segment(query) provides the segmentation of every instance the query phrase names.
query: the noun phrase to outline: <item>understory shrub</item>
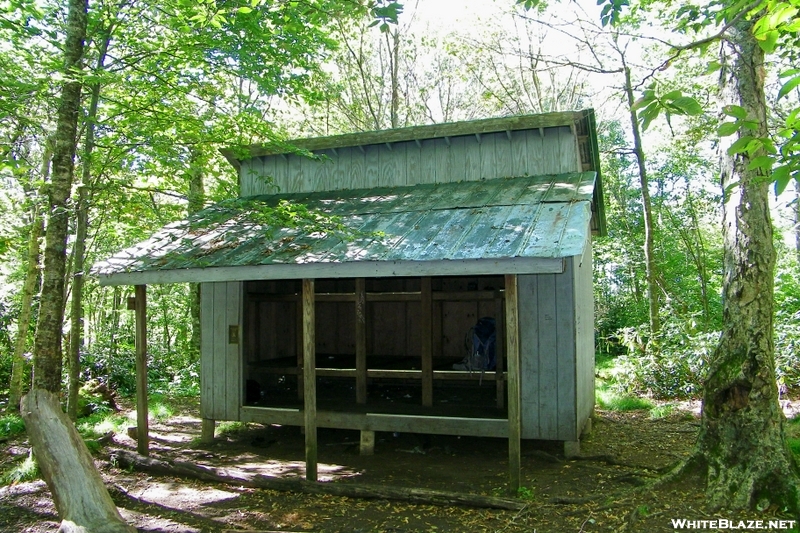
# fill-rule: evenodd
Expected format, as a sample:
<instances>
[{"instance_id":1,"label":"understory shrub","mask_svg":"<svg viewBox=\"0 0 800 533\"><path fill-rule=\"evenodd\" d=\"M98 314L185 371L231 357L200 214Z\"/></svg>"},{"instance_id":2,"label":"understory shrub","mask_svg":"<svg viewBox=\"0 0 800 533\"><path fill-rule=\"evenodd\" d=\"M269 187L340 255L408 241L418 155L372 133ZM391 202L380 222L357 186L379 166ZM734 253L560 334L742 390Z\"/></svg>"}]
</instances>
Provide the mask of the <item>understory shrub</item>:
<instances>
[{"instance_id":1,"label":"understory shrub","mask_svg":"<svg viewBox=\"0 0 800 533\"><path fill-rule=\"evenodd\" d=\"M774 341L775 339L775 353L776 371L778 382L785 385L790 389L800 388L800 311L784 318L780 312L776 318Z\"/></svg>"},{"instance_id":2,"label":"understory shrub","mask_svg":"<svg viewBox=\"0 0 800 533\"><path fill-rule=\"evenodd\" d=\"M620 369L616 374L616 386L627 394L647 395L660 399L696 397L700 395L701 386L708 359L719 338L719 332L705 332L696 330L694 321L666 320L658 337L651 341L659 348L652 351L651 346L646 347L642 339L649 336L648 327L626 328L619 332L619 337L628 348L628 352L618 358L617 364Z\"/></svg>"},{"instance_id":3,"label":"understory shrub","mask_svg":"<svg viewBox=\"0 0 800 533\"><path fill-rule=\"evenodd\" d=\"M156 346L148 348L148 380L149 390L155 393L173 396L195 396L199 394L199 363L182 352L174 351L166 352ZM108 346L98 346L82 355L82 380L87 382L94 380L105 383L124 396L134 395L136 389L135 350L133 344L119 343L113 350Z\"/></svg>"},{"instance_id":4,"label":"understory shrub","mask_svg":"<svg viewBox=\"0 0 800 533\"><path fill-rule=\"evenodd\" d=\"M672 319L664 323L661 332L655 340L657 351L645 346L641 339L647 338L647 325L636 328L625 328L618 333L620 339L628 349L627 353L618 357L616 362L615 385L621 393L645 395L660 399L699 397L709 360L719 340L720 331L695 331L693 323ZM774 327L776 378L789 389L800 388L800 311L790 316L778 314Z\"/></svg>"}]
</instances>

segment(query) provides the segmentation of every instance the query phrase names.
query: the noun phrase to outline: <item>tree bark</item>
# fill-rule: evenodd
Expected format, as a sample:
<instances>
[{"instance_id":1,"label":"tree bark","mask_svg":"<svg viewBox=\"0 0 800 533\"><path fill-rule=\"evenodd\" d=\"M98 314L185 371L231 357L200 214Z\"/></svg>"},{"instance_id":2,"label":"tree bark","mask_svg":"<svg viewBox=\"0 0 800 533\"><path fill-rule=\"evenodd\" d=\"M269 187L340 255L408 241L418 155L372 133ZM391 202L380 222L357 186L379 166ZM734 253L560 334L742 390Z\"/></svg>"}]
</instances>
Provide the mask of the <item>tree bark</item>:
<instances>
[{"instance_id":1,"label":"tree bark","mask_svg":"<svg viewBox=\"0 0 800 533\"><path fill-rule=\"evenodd\" d=\"M112 455L117 465L123 468L131 467L138 470L158 475L186 477L208 481L272 490L298 492L314 494L329 494L355 498L390 499L422 504L443 505L455 505L480 508L519 510L526 506L524 502L514 499L433 490L350 483L314 483L301 478L282 479L259 475L253 476L242 473L200 465L180 460L166 461L146 457L127 450L116 450Z\"/></svg>"},{"instance_id":2,"label":"tree bark","mask_svg":"<svg viewBox=\"0 0 800 533\"><path fill-rule=\"evenodd\" d=\"M205 189L204 182L206 161L198 147L190 147L189 176L188 214L191 215L203 209L205 204ZM195 283L189 284L190 292L190 309L192 329L189 346L193 361L199 361L201 343L201 323L200 316L201 304L200 283Z\"/></svg>"},{"instance_id":3,"label":"tree bark","mask_svg":"<svg viewBox=\"0 0 800 533\"><path fill-rule=\"evenodd\" d=\"M36 293L40 275L41 246L39 242L44 230L43 221L38 204L34 203L31 210L31 218L26 277L23 287L20 315L18 321L17 334L12 362L12 371L9 390L8 412L19 412L19 403L23 393L23 383L25 372L25 365L24 354L31 322L33 297ZM49 178L52 153L52 146L49 138L44 144L40 174L43 183Z\"/></svg>"},{"instance_id":4,"label":"tree bark","mask_svg":"<svg viewBox=\"0 0 800 533\"><path fill-rule=\"evenodd\" d=\"M12 364L12 371L9 392L8 412L18 412L23 390L23 378L25 374L25 364L24 353L27 342L32 312L32 303L36 290L39 278L40 246L39 240L43 231L43 222L36 206L34 206L31 223L27 258L28 262L25 281L23 286L21 306Z\"/></svg>"},{"instance_id":5,"label":"tree bark","mask_svg":"<svg viewBox=\"0 0 800 533\"><path fill-rule=\"evenodd\" d=\"M22 399L22 414L38 465L51 492L58 513L62 520L58 533L135 533L136 529L124 522L107 491L86 446L74 426L61 409L57 396L49 391L34 389Z\"/></svg>"},{"instance_id":6,"label":"tree bark","mask_svg":"<svg viewBox=\"0 0 800 533\"><path fill-rule=\"evenodd\" d=\"M800 182L796 181L794 183L795 190L794 213L794 225L795 247L795 254L798 265L800 265Z\"/></svg>"},{"instance_id":7,"label":"tree bark","mask_svg":"<svg viewBox=\"0 0 800 533\"><path fill-rule=\"evenodd\" d=\"M775 255L768 197L769 181L762 171L749 169L750 158L745 154L728 155L727 149L738 136L734 136L721 142L721 184L725 192L723 233L724 245L723 329L719 343L711 358L708 376L704 383L703 418L695 457L707 468L707 499L712 508L746 508L756 505L760 508L772 503L798 510L798 482L793 458L784 438L785 419L779 406L775 372L773 332L773 294ZM742 106L759 128L744 131L739 134L768 138L764 89L764 55L752 33L754 21L744 18L732 27L723 45L722 104Z\"/></svg>"},{"instance_id":8,"label":"tree bark","mask_svg":"<svg viewBox=\"0 0 800 533\"><path fill-rule=\"evenodd\" d=\"M69 4L64 51L64 70L66 81L63 86L58 110L53 152L53 177L47 191L49 206L45 243L43 279L38 325L34 345L34 383L36 387L56 392L60 390L62 379L62 329L64 317L66 252L69 212L69 200L73 178L78 118L81 102L82 83L80 77L87 23L87 0L70 0Z\"/></svg>"},{"instance_id":9,"label":"tree bark","mask_svg":"<svg viewBox=\"0 0 800 533\"><path fill-rule=\"evenodd\" d=\"M88 189L91 185L92 157L95 144L95 129L101 88L99 82L91 84L91 97L85 120L85 140L83 149L81 182L78 188L78 196L76 208L76 232L73 250L73 274L70 317L69 376L67 411L73 422L77 417L80 365L80 351L83 344L83 300L84 268L89 219L88 215L89 207ZM102 71L110 42L109 30L105 29L101 32L100 45L95 71Z\"/></svg>"},{"instance_id":10,"label":"tree bark","mask_svg":"<svg viewBox=\"0 0 800 533\"><path fill-rule=\"evenodd\" d=\"M647 175L645 156L641 136L638 115L634 107L635 101L630 69L625 62L624 54L620 54L623 61L625 80L625 85L624 89L626 94L631 123L632 132L634 140L634 152L636 157L641 191L645 234L644 252L646 268L646 274L648 297L649 323L651 339L660 332L660 305L659 290L657 282L657 271L654 253L654 234L652 210L652 204L649 191L649 183Z\"/></svg>"}]
</instances>

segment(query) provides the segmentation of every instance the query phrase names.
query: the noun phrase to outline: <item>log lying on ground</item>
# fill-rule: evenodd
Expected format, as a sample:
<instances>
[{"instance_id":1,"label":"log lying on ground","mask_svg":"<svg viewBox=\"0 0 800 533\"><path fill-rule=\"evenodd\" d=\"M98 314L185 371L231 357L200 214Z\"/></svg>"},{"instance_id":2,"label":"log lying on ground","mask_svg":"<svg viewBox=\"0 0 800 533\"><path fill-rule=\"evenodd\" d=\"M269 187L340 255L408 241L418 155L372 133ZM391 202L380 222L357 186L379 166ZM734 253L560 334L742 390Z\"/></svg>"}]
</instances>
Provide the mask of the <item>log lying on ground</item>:
<instances>
[{"instance_id":1,"label":"log lying on ground","mask_svg":"<svg viewBox=\"0 0 800 533\"><path fill-rule=\"evenodd\" d=\"M126 468L130 467L145 472L158 475L185 477L207 481L272 490L343 496L357 498L398 500L412 503L512 510L522 510L526 503L513 499L416 488L408 488L350 483L314 483L301 478L280 479L261 475L250 476L229 470L200 465L181 460L166 461L143 456L127 450L115 450L112 454L112 459L121 467Z\"/></svg>"},{"instance_id":2,"label":"log lying on ground","mask_svg":"<svg viewBox=\"0 0 800 533\"><path fill-rule=\"evenodd\" d=\"M50 490L59 516L62 520L58 533L136 533L136 529L124 522L108 493L85 444L72 423L61 409L58 399L53 393L40 389L34 389L21 400L21 412L37 463Z\"/></svg>"}]
</instances>

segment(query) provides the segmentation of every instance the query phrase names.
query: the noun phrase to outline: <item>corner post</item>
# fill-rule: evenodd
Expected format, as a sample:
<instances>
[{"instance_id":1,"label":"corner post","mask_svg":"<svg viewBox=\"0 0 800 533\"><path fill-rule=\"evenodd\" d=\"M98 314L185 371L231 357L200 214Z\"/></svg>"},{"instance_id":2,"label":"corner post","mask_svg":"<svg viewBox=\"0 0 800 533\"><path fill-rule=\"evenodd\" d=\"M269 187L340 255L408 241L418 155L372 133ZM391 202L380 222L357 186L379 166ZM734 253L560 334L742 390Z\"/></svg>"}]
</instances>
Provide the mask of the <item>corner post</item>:
<instances>
[{"instance_id":1,"label":"corner post","mask_svg":"<svg viewBox=\"0 0 800 533\"><path fill-rule=\"evenodd\" d=\"M136 376L137 429L137 453L145 456L149 455L149 433L148 410L147 377L147 322L146 299L146 285L135 285L135 344L136 354L135 358Z\"/></svg>"},{"instance_id":2,"label":"corner post","mask_svg":"<svg viewBox=\"0 0 800 533\"><path fill-rule=\"evenodd\" d=\"M213 443L214 439L215 429L215 420L211 419L201 418L201 437L200 439L203 444Z\"/></svg>"},{"instance_id":3,"label":"corner post","mask_svg":"<svg viewBox=\"0 0 800 533\"><path fill-rule=\"evenodd\" d=\"M316 389L315 344L315 284L313 279L302 279L302 314L303 362L304 418L305 440L306 479L310 481L317 481L317 450Z\"/></svg>"},{"instance_id":4,"label":"corner post","mask_svg":"<svg viewBox=\"0 0 800 533\"><path fill-rule=\"evenodd\" d=\"M506 338L505 347L508 366L508 383L509 459L509 489L515 495L520 486L521 448L521 403L520 380L520 356L518 310L518 279L516 274L505 275L505 323Z\"/></svg>"}]
</instances>

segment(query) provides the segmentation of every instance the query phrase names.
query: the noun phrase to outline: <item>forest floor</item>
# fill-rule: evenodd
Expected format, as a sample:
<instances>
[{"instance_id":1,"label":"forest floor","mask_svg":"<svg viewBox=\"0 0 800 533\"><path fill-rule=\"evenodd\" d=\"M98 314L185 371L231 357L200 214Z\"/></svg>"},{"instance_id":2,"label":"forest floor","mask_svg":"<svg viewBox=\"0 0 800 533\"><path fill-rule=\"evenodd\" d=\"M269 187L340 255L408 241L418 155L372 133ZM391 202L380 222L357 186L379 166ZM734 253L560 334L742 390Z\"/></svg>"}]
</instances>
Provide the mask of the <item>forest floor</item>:
<instances>
[{"instance_id":1,"label":"forest floor","mask_svg":"<svg viewBox=\"0 0 800 533\"><path fill-rule=\"evenodd\" d=\"M115 468L108 457L115 447L135 450L135 441L123 434L115 435L112 442L96 454L96 462L123 517L144 532L212 532L230 530L313 532L566 532L627 531L655 532L676 531L674 520L762 520L787 519L773 506L760 513L707 512L703 499L703 481L698 477L649 489L646 485L690 452L699 428L698 404L683 404L659 417L646 410L620 412L596 410L591 433L582 438L580 458L566 460L555 443L523 441L521 498L528 504L522 511L503 511L280 492L151 475ZM374 456L359 456L357 431L319 430L319 469L321 481L340 483L353 482L427 488L502 497L507 476L507 441L500 439L377 433ZM303 477L304 440L298 428L241 424L224 427L212 445L201 445L197 403L191 401L176 407L173 416L151 426L151 456L158 458L179 458L210 466L283 477ZM56 532L59 523L49 490L41 480L0 487L0 532ZM28 454L28 444L23 434L1 444L0 469Z\"/></svg>"}]
</instances>

